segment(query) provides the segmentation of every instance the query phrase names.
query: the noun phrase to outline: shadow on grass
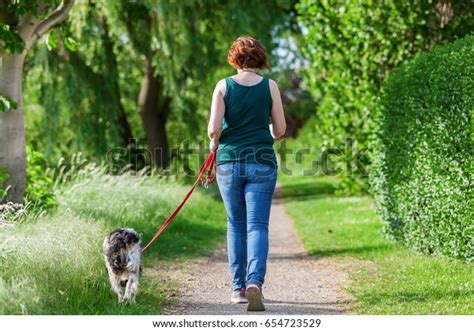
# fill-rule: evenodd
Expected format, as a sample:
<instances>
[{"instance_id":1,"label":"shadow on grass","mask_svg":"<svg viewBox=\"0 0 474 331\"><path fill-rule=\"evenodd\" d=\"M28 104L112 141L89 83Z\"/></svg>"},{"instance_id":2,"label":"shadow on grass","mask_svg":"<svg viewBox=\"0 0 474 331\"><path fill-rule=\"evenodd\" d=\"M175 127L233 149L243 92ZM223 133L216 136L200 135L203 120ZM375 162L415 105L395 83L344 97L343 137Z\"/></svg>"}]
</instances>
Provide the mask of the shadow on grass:
<instances>
[{"instance_id":1,"label":"shadow on grass","mask_svg":"<svg viewBox=\"0 0 474 331\"><path fill-rule=\"evenodd\" d=\"M421 291L417 292L400 290L395 293L391 292L391 293L383 291L381 292L375 292L363 295L363 300L370 304L377 304L383 302L392 302L398 305L404 302L410 303L437 302L435 301L445 300L448 298L452 300L468 298L474 295L474 290L442 290L428 289L425 291Z\"/></svg>"},{"instance_id":2,"label":"shadow on grass","mask_svg":"<svg viewBox=\"0 0 474 331\"><path fill-rule=\"evenodd\" d=\"M215 217L219 216L214 213L208 214L207 208L199 208L187 209L184 207L183 211L176 218L166 229L163 233L150 247L146 252L144 261L145 265L150 265L158 260L180 260L188 258L206 256L210 255L217 246L225 239L226 227L226 223L220 221ZM135 229L141 236L142 246L146 245L156 232L167 219L168 214L162 213L155 213L154 208L145 208L142 214L138 217L122 217L113 211L94 209L79 212L93 218L98 222L106 224L107 228L111 230L120 227L127 227ZM108 233L104 233L104 238Z\"/></svg>"},{"instance_id":3,"label":"shadow on grass","mask_svg":"<svg viewBox=\"0 0 474 331\"><path fill-rule=\"evenodd\" d=\"M290 184L284 185L281 193L281 197L285 199L298 200L308 200L326 197L334 195L337 186L334 182L326 181L315 181L314 179L310 179L308 182L295 184Z\"/></svg>"},{"instance_id":4,"label":"shadow on grass","mask_svg":"<svg viewBox=\"0 0 474 331\"><path fill-rule=\"evenodd\" d=\"M122 304L118 303L117 296L111 290L105 274L99 281L106 282L92 297L83 298L80 306L76 306L66 305L60 301L55 302L49 309L55 312L55 314L68 315L77 315L78 313L88 315L138 315L151 314L155 315L164 313L163 307L173 302L171 295L177 293L177 289L175 285L171 285L169 280L161 280L159 288L153 281L142 277L140 280L140 290L136 300L136 304ZM78 292L76 296L82 296Z\"/></svg>"},{"instance_id":5,"label":"shadow on grass","mask_svg":"<svg viewBox=\"0 0 474 331\"><path fill-rule=\"evenodd\" d=\"M348 255L353 256L366 255L370 254L373 255L384 254L392 250L394 246L388 243L389 244L376 245L372 245L352 247L331 248L327 249L314 249L309 251L309 254L319 256L335 256Z\"/></svg>"},{"instance_id":6,"label":"shadow on grass","mask_svg":"<svg viewBox=\"0 0 474 331\"><path fill-rule=\"evenodd\" d=\"M147 258L151 258L152 262L154 258L162 260L177 260L192 257L210 256L215 248L225 239L225 228L200 223L192 222L182 217L169 226L165 231L146 252ZM143 235L142 240L144 244L148 242L152 236L149 232Z\"/></svg>"},{"instance_id":7,"label":"shadow on grass","mask_svg":"<svg viewBox=\"0 0 474 331\"><path fill-rule=\"evenodd\" d=\"M308 177L303 179L301 178L294 183L287 184L282 187L281 197L283 197L285 202L300 201L305 202L297 205L304 213L302 214L304 219L300 224L308 231L313 231L314 239L311 239L307 248L310 255L323 257L332 256L351 256L355 257L381 255L385 254L395 248L391 243L381 239L378 231L371 225L361 224L366 230L357 229L359 234L353 239L348 239L348 237L354 237L354 234L349 232L352 229L347 226L340 226L344 219L351 216L355 219L365 219L371 216L362 213L366 212L366 209L358 210L354 207L354 203L348 204L343 201L339 203L338 201L319 203L319 200L334 196L337 188L337 179L333 177ZM332 235L326 232L333 232L331 229L332 225L341 229L338 234L330 240ZM337 211L339 216L321 216L323 213ZM323 241L318 241L317 236L324 236ZM311 227L311 222L319 226Z\"/></svg>"}]
</instances>

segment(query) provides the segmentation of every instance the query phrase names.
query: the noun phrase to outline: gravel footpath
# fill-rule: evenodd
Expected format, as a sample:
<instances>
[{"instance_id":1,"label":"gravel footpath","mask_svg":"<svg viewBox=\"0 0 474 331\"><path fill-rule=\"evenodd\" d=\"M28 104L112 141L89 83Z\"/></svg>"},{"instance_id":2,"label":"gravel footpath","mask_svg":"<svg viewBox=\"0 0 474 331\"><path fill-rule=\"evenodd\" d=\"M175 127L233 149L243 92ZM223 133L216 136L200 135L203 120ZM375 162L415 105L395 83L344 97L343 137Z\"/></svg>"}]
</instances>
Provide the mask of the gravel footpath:
<instances>
[{"instance_id":1,"label":"gravel footpath","mask_svg":"<svg viewBox=\"0 0 474 331\"><path fill-rule=\"evenodd\" d=\"M292 220L287 216L282 201L278 199L274 199L271 212L270 225L270 249L266 280L263 288L264 300L266 311L262 313L275 315L284 314L340 314L347 313L347 305L349 301L349 297L342 289L347 280L347 275L345 271L347 264L340 260L329 258L321 258L308 256L295 232ZM167 275L181 283L181 290L176 303L166 311L167 314L192 315L263 314L254 312L248 313L244 304L230 304L230 278L227 265L226 249L222 247L214 252L213 256L206 261L202 261L188 266L183 270L175 270Z\"/></svg>"}]
</instances>

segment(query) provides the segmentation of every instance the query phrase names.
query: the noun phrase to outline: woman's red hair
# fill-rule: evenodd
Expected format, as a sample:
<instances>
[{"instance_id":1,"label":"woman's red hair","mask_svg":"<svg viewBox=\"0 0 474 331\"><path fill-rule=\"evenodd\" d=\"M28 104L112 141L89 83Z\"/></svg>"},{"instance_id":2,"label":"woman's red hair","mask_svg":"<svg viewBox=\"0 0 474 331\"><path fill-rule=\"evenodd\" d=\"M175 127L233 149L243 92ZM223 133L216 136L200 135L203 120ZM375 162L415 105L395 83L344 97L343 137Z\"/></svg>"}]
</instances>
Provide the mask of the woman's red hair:
<instances>
[{"instance_id":1,"label":"woman's red hair","mask_svg":"<svg viewBox=\"0 0 474 331\"><path fill-rule=\"evenodd\" d=\"M267 57L265 49L261 43L255 39L249 36L239 36L233 43L230 48L228 53L227 60L230 65L236 69L252 68L257 69L266 68L270 68Z\"/></svg>"}]
</instances>

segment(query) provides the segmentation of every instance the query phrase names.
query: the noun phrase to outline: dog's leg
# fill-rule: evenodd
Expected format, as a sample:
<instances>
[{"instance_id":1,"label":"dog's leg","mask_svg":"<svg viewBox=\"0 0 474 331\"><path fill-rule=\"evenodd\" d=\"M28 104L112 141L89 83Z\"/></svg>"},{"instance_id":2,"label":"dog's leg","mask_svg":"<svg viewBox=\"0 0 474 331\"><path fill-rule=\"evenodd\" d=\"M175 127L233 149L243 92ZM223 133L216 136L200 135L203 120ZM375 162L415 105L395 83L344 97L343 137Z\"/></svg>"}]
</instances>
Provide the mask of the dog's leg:
<instances>
[{"instance_id":1,"label":"dog's leg","mask_svg":"<svg viewBox=\"0 0 474 331\"><path fill-rule=\"evenodd\" d=\"M123 301L130 301L131 297L131 288L133 281L133 280L130 273L128 280L127 281L127 282L124 295L123 297Z\"/></svg>"},{"instance_id":2,"label":"dog's leg","mask_svg":"<svg viewBox=\"0 0 474 331\"><path fill-rule=\"evenodd\" d=\"M134 273L132 274L130 274L129 281L129 283L127 287L129 291L129 296L131 303L135 303L135 298L138 291L139 279L138 274Z\"/></svg>"},{"instance_id":3,"label":"dog's leg","mask_svg":"<svg viewBox=\"0 0 474 331\"><path fill-rule=\"evenodd\" d=\"M103 256L106 267L108 274L110 283L113 290L116 294L118 297L118 301L121 302L122 300L122 292L120 284L120 281L117 276L113 271L112 267L109 262L108 258L107 253L109 249L109 237L104 238L103 247Z\"/></svg>"},{"instance_id":4,"label":"dog's leg","mask_svg":"<svg viewBox=\"0 0 474 331\"><path fill-rule=\"evenodd\" d=\"M118 275L112 274L114 275L110 275L110 281L112 285L112 287L115 293L117 294L119 303L122 303L123 301L122 286L121 288L120 281L120 277L116 276Z\"/></svg>"},{"instance_id":5,"label":"dog's leg","mask_svg":"<svg viewBox=\"0 0 474 331\"><path fill-rule=\"evenodd\" d=\"M120 280L107 263L107 267L109 278L110 283L113 290L113 291L117 294L119 303L122 302L123 297L122 296L122 290L120 284Z\"/></svg>"},{"instance_id":6,"label":"dog's leg","mask_svg":"<svg viewBox=\"0 0 474 331\"><path fill-rule=\"evenodd\" d=\"M131 303L135 303L135 298L138 290L139 278L140 266L141 254L140 245L137 244L130 250L129 255L129 262L127 266L128 272L129 272L127 284L124 296L124 299L131 302Z\"/></svg>"}]
</instances>

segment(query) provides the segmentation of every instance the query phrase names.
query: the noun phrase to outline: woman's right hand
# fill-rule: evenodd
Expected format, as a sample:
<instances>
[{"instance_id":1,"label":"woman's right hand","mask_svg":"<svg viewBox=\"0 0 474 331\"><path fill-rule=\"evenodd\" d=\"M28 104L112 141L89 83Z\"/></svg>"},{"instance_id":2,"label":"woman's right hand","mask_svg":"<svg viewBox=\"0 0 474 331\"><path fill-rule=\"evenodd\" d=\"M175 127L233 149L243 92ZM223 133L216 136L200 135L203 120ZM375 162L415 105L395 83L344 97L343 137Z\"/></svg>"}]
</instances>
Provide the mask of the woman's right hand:
<instances>
[{"instance_id":1,"label":"woman's right hand","mask_svg":"<svg viewBox=\"0 0 474 331\"><path fill-rule=\"evenodd\" d=\"M226 89L225 80L221 80L217 84L213 94L212 100L211 111L208 128L208 135L210 139L209 148L212 153L217 149L220 135L221 135L221 126L225 111L225 105L223 97Z\"/></svg>"},{"instance_id":2,"label":"woman's right hand","mask_svg":"<svg viewBox=\"0 0 474 331\"><path fill-rule=\"evenodd\" d=\"M210 153L211 152L212 152L216 151L218 146L218 142L213 139L212 138L209 144Z\"/></svg>"}]
</instances>

